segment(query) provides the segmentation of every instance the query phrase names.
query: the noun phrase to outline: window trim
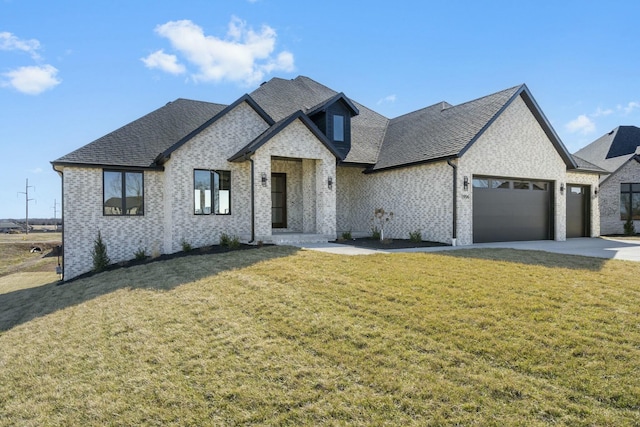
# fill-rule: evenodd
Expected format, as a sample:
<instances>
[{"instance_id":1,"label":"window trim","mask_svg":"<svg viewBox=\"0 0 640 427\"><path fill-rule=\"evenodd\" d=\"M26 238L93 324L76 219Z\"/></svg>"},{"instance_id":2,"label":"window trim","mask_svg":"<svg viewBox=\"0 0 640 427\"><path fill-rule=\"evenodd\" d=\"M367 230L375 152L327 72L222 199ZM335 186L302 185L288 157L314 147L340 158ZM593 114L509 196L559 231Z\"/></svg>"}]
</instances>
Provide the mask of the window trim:
<instances>
[{"instance_id":1,"label":"window trim","mask_svg":"<svg viewBox=\"0 0 640 427\"><path fill-rule=\"evenodd\" d=\"M231 206L231 171L227 170L194 168L193 177L193 214L197 216L216 215L231 215L232 211ZM211 192L210 201L210 212L205 212L201 209L203 212L198 213L196 210L196 199L195 195L196 175L197 172L209 172L209 187ZM228 191L228 212L220 212L220 191ZM229 188L221 188L221 184L226 182L228 187ZM229 179L223 179L222 176L226 174ZM216 180L216 174L218 178Z\"/></svg>"},{"instance_id":2,"label":"window trim","mask_svg":"<svg viewBox=\"0 0 640 427\"><path fill-rule=\"evenodd\" d=\"M131 217L144 216L145 210L145 198L144 171L127 169L105 169L102 170L103 174L102 181L102 210L103 216L116 217ZM122 213L118 214L114 213L107 213L106 208L106 202L105 198L106 196L105 175L108 173L119 173L121 182L120 197L122 201L120 208ZM139 174L141 178L141 209L138 209L135 214L128 213L127 204L127 189L126 178L127 174Z\"/></svg>"},{"instance_id":3,"label":"window trim","mask_svg":"<svg viewBox=\"0 0 640 427\"><path fill-rule=\"evenodd\" d=\"M346 136L346 117L342 114L333 114L332 117L333 140L335 142L345 142ZM338 117L342 119L341 130L342 130L340 139L337 138L336 129L336 120Z\"/></svg>"},{"instance_id":4,"label":"window trim","mask_svg":"<svg viewBox=\"0 0 640 427\"><path fill-rule=\"evenodd\" d=\"M636 197L640 198L640 189L634 190L634 187L640 187L640 183L636 182L620 182L620 203L619 207L620 213L620 220L625 221L628 219L627 215L631 214L631 221L640 220L640 213L634 215L633 203L634 195L638 195ZM622 209L622 198L624 194L629 194L629 202L630 206L626 206L625 211L627 207L629 207L632 212L628 212L625 216ZM624 190L622 186L628 186L628 190Z\"/></svg>"}]
</instances>

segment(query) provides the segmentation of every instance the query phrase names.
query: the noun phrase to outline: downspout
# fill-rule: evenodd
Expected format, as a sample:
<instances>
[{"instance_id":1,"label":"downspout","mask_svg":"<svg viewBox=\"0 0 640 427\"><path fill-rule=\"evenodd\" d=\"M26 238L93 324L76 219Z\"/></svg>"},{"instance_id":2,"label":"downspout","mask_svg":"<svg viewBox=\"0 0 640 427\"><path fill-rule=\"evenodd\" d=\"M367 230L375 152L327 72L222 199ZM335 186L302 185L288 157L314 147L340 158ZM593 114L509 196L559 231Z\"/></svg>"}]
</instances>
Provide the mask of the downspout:
<instances>
[{"instance_id":1,"label":"downspout","mask_svg":"<svg viewBox=\"0 0 640 427\"><path fill-rule=\"evenodd\" d=\"M59 285L63 283L65 279L64 276L66 259L65 256L64 245L65 237L64 214L64 175L62 170L57 170L54 165L52 165L53 169L60 175L61 179L61 190L62 194L61 201L61 220L62 226L61 241L61 245L57 248L58 262L62 255L62 266L59 261L56 269L56 273L60 274L60 280L58 284ZM57 229L57 223L56 226Z\"/></svg>"},{"instance_id":2,"label":"downspout","mask_svg":"<svg viewBox=\"0 0 640 427\"><path fill-rule=\"evenodd\" d=\"M452 246L456 246L457 234L457 166L451 162L451 159L447 159L447 164L453 168L453 183L452 181L453 189L453 213L452 234Z\"/></svg>"},{"instance_id":3,"label":"downspout","mask_svg":"<svg viewBox=\"0 0 640 427\"><path fill-rule=\"evenodd\" d=\"M251 239L247 242L250 244L254 242L255 238L255 206L254 185L255 181L254 176L254 162L252 158L250 158L245 152L245 160L249 160L251 167L250 166L251 182L250 188L251 206Z\"/></svg>"}]
</instances>

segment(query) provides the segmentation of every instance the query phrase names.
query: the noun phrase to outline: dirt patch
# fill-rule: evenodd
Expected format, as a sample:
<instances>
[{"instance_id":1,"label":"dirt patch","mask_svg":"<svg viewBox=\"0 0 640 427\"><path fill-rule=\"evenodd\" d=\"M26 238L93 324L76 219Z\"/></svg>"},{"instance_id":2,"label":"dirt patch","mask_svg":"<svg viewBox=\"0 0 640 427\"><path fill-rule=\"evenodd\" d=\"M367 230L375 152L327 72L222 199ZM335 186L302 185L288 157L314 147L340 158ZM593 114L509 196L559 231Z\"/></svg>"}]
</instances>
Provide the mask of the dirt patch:
<instances>
[{"instance_id":1,"label":"dirt patch","mask_svg":"<svg viewBox=\"0 0 640 427\"><path fill-rule=\"evenodd\" d=\"M404 249L424 247L430 247L449 246L449 245L437 242L423 241L419 241L417 242L406 239L386 239L382 241L378 239L368 238L356 238L358 239L344 240L336 240L335 243L370 249L386 250L397 249Z\"/></svg>"}]
</instances>

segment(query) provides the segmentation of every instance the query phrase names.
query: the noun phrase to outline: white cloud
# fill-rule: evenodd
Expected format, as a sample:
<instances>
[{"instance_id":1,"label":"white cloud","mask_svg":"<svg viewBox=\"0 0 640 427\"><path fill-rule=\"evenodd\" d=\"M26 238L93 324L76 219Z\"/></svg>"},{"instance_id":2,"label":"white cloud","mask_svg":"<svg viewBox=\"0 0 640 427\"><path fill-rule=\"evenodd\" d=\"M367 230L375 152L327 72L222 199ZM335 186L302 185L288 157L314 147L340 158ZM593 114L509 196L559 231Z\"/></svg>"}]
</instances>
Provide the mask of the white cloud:
<instances>
[{"instance_id":1,"label":"white cloud","mask_svg":"<svg viewBox=\"0 0 640 427\"><path fill-rule=\"evenodd\" d=\"M39 174L43 172L43 169L39 167L35 168L27 171L33 174Z\"/></svg>"},{"instance_id":2,"label":"white cloud","mask_svg":"<svg viewBox=\"0 0 640 427\"><path fill-rule=\"evenodd\" d=\"M380 105L384 103L394 103L396 100L396 95L394 94L392 94L378 100L377 105Z\"/></svg>"},{"instance_id":3,"label":"white cloud","mask_svg":"<svg viewBox=\"0 0 640 427\"><path fill-rule=\"evenodd\" d=\"M177 57L175 55L165 54L163 50L159 50L142 59L141 59L145 64L149 68L157 68L163 71L176 75L184 73L186 70L184 65L178 63Z\"/></svg>"},{"instance_id":4,"label":"white cloud","mask_svg":"<svg viewBox=\"0 0 640 427\"><path fill-rule=\"evenodd\" d=\"M16 69L3 74L8 80L0 82L3 87L12 87L20 92L31 95L35 95L52 88L62 82L56 76L58 70L49 64L41 66L27 66Z\"/></svg>"},{"instance_id":5,"label":"white cloud","mask_svg":"<svg viewBox=\"0 0 640 427\"><path fill-rule=\"evenodd\" d=\"M618 105L617 108L618 110L623 112L627 115L633 112L635 109L640 108L640 103L631 101L633 102L628 102L626 106Z\"/></svg>"},{"instance_id":6,"label":"white cloud","mask_svg":"<svg viewBox=\"0 0 640 427\"><path fill-rule=\"evenodd\" d=\"M40 47L39 41L35 39L25 40L20 39L11 33L9 32L0 32L0 50L11 51L15 50L22 51L31 55L34 60L40 59L40 56L37 52Z\"/></svg>"},{"instance_id":7,"label":"white cloud","mask_svg":"<svg viewBox=\"0 0 640 427\"><path fill-rule=\"evenodd\" d=\"M589 115L592 117L597 117L606 116L610 115L614 113L614 110L610 109L605 109L603 110L602 108L598 107L596 111L593 113Z\"/></svg>"},{"instance_id":8,"label":"white cloud","mask_svg":"<svg viewBox=\"0 0 640 427\"><path fill-rule=\"evenodd\" d=\"M596 129L595 125L591 119L585 114L579 116L575 119L566 124L565 127L570 133L579 133L585 135L594 132Z\"/></svg>"},{"instance_id":9,"label":"white cloud","mask_svg":"<svg viewBox=\"0 0 640 427\"><path fill-rule=\"evenodd\" d=\"M192 78L196 81L212 81L217 82L225 80L244 83L248 85L260 82L266 74L276 71L291 72L294 68L294 59L293 54L287 51L283 51L274 56L275 44L277 36L276 30L264 24L257 33L243 21L233 16L228 26L227 33L225 39L203 34L203 29L189 20L171 21L156 27L156 33L168 39L175 50L190 64L196 67L197 72L192 73Z\"/></svg>"}]
</instances>

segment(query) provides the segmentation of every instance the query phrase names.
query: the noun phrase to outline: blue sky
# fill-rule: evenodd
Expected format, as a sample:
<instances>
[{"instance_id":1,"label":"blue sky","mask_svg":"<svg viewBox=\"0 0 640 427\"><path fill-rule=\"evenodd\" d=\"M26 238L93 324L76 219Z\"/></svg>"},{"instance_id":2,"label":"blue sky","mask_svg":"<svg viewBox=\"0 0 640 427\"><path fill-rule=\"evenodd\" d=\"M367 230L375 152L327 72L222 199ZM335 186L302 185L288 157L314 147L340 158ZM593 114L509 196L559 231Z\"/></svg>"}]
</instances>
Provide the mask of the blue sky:
<instances>
[{"instance_id":1,"label":"blue sky","mask_svg":"<svg viewBox=\"0 0 640 427\"><path fill-rule=\"evenodd\" d=\"M640 41L637 31L640 1L443 1L351 2L347 1L297 2L270 0L178 1L60 0L54 1L0 0L0 142L4 159L0 174L0 218L25 218L24 188L26 178L36 189L30 189L29 217L53 217L54 200L59 208L61 181L49 162L179 97L228 104L272 77L292 78L304 74L391 118L442 101L458 104L525 82L568 149L573 152L619 125L640 125Z\"/></svg>"}]
</instances>

